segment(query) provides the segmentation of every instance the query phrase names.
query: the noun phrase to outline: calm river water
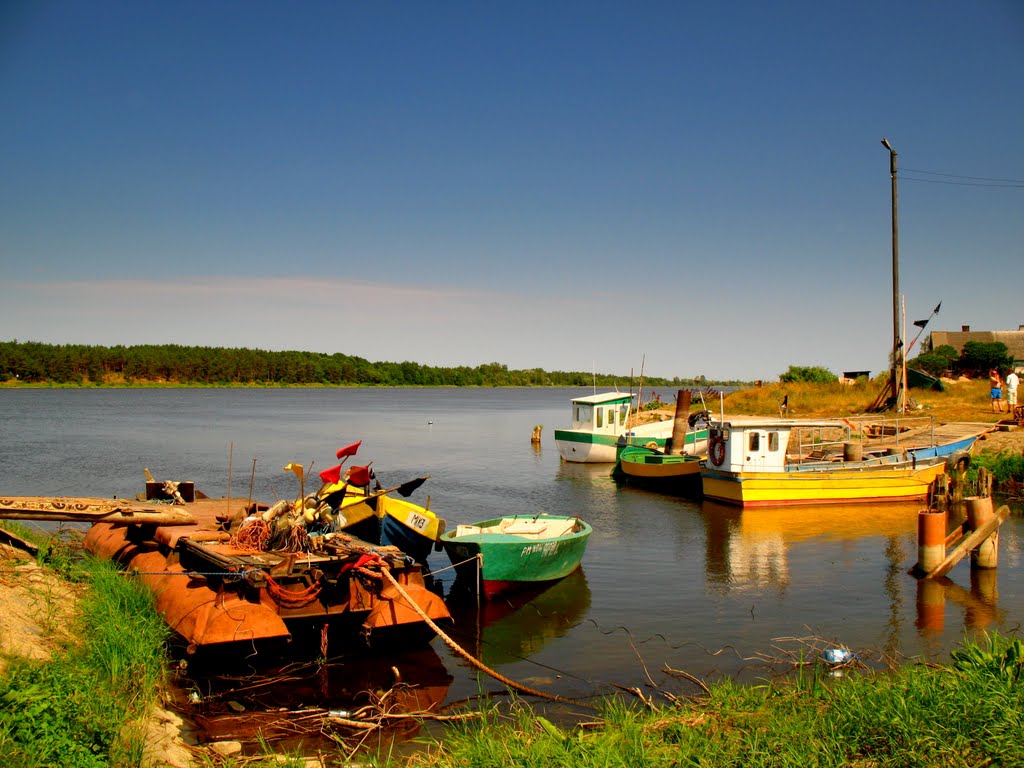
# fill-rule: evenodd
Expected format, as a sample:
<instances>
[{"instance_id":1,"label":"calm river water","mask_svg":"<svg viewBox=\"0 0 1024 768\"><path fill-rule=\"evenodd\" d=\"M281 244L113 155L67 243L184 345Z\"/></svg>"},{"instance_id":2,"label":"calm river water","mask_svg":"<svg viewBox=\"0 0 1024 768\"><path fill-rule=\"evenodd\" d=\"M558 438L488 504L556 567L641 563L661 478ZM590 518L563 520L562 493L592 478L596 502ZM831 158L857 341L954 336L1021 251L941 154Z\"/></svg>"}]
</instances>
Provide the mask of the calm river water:
<instances>
[{"instance_id":1,"label":"calm river water","mask_svg":"<svg viewBox=\"0 0 1024 768\"><path fill-rule=\"evenodd\" d=\"M552 431L569 422L569 398L589 391L560 389L158 390L0 390L0 492L17 495L133 496L143 488L145 466L161 479L193 480L208 495L227 495L230 465L232 495L247 496L254 462L256 499L297 496L296 479L281 467L294 461L318 471L332 465L336 448L362 439L358 460L372 464L386 487L426 474L432 477L412 498L457 525L507 513L579 514L595 528L580 572L523 605L492 605L484 616L465 606L452 606L459 620L452 635L503 675L561 696L585 698L609 692L616 686L669 685L666 666L704 678L724 675L751 680L813 648L840 643L868 659L914 657L940 659L967 634L986 629L1012 630L1024 619L1021 520L1013 517L1001 529L999 570L975 575L964 560L945 582L924 590L907 572L916 560L916 506L747 512L615 486L608 466L561 464ZM407 667L430 667L449 702L500 688L435 639L432 652L408 657ZM544 425L541 447L530 444L533 426ZM449 565L443 553L435 553L430 565L439 570ZM438 574L446 593L453 579L450 569ZM389 655L384 667L402 666L402 656ZM663 401L674 401L674 391L662 391Z\"/></svg>"}]
</instances>

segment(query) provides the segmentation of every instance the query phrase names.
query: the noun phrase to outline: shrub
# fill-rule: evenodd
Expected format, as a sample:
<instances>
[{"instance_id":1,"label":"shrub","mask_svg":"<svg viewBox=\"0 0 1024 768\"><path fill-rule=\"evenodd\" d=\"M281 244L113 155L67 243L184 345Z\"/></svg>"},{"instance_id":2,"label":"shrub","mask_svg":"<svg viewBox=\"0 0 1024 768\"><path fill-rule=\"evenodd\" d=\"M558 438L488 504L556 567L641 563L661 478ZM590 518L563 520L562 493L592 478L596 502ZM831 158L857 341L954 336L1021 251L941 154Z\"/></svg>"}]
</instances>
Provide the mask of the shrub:
<instances>
[{"instance_id":1,"label":"shrub","mask_svg":"<svg viewBox=\"0 0 1024 768\"><path fill-rule=\"evenodd\" d=\"M793 366L791 365L786 373L780 374L780 381L784 383L806 382L823 383L829 383L838 381L838 377L830 371L820 366L807 367L803 366Z\"/></svg>"}]
</instances>

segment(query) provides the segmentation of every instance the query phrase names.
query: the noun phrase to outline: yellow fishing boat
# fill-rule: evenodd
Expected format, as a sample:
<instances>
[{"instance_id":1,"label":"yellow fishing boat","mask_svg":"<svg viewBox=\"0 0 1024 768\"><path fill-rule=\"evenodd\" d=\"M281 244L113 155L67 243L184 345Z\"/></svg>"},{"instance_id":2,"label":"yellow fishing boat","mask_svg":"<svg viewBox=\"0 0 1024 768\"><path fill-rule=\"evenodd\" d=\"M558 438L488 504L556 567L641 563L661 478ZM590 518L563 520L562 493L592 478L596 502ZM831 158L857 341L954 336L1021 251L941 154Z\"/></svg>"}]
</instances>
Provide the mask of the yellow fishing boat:
<instances>
[{"instance_id":1,"label":"yellow fishing boat","mask_svg":"<svg viewBox=\"0 0 1024 768\"><path fill-rule=\"evenodd\" d=\"M319 495L333 511L336 529L350 533L365 541L397 547L424 564L431 551L438 543L445 530L445 521L427 508L394 496L394 492L406 496L412 491L407 489L414 481L395 488L372 491L342 481L323 488Z\"/></svg>"},{"instance_id":2,"label":"yellow fishing boat","mask_svg":"<svg viewBox=\"0 0 1024 768\"><path fill-rule=\"evenodd\" d=\"M933 439L937 430L916 430L912 439L909 429L896 424L890 428L860 424L847 420L741 419L711 423L707 460L701 462L701 484L705 498L744 507L917 500L926 498L931 482L946 471L947 462L963 462L982 429L967 430L939 443ZM907 433L902 444L898 441L903 429ZM884 437L874 441L872 434Z\"/></svg>"}]
</instances>

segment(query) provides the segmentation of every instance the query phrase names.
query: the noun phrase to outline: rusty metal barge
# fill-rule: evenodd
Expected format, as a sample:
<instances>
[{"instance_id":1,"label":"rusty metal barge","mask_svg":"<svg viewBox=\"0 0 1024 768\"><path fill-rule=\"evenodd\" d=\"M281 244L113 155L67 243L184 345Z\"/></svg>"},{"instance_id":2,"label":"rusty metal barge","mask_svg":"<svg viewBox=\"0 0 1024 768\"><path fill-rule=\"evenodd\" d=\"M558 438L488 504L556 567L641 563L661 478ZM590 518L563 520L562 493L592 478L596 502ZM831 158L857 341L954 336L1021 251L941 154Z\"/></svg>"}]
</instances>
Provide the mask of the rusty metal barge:
<instances>
[{"instance_id":1,"label":"rusty metal barge","mask_svg":"<svg viewBox=\"0 0 1024 768\"><path fill-rule=\"evenodd\" d=\"M245 499L207 498L188 483L147 483L146 501L20 497L0 498L0 518L92 521L85 538L85 550L98 557L113 560L138 577L154 595L156 608L191 652L240 644L258 648L290 642L297 631L317 633L325 644L328 637L373 645L396 642L404 646L421 644L434 638L436 626L450 624L450 615L441 597L429 590L421 566L397 548L371 545L342 532L310 537L301 526L301 508L290 502L278 502L278 520L266 523L268 507L250 503ZM284 538L265 535L274 524L288 533Z\"/></svg>"}]
</instances>

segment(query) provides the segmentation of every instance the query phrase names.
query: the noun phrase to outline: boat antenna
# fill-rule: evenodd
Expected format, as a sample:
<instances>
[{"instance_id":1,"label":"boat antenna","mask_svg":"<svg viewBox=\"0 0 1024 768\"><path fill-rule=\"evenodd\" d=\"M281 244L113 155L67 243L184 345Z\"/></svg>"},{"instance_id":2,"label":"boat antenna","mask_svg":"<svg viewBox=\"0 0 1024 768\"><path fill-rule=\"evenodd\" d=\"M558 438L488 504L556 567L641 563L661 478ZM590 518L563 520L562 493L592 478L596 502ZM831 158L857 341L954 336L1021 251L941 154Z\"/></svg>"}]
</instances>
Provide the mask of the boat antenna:
<instances>
[{"instance_id":1,"label":"boat antenna","mask_svg":"<svg viewBox=\"0 0 1024 768\"><path fill-rule=\"evenodd\" d=\"M645 355L643 353L639 378L639 382L637 400L637 411L639 411L642 405L642 394L644 374L645 359Z\"/></svg>"},{"instance_id":2,"label":"boat antenna","mask_svg":"<svg viewBox=\"0 0 1024 768\"><path fill-rule=\"evenodd\" d=\"M597 395L596 388L596 359L593 362L593 386L594 394Z\"/></svg>"}]
</instances>

